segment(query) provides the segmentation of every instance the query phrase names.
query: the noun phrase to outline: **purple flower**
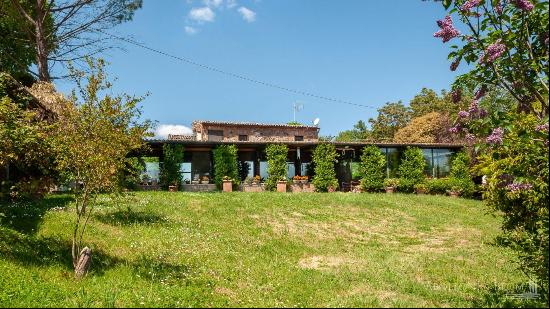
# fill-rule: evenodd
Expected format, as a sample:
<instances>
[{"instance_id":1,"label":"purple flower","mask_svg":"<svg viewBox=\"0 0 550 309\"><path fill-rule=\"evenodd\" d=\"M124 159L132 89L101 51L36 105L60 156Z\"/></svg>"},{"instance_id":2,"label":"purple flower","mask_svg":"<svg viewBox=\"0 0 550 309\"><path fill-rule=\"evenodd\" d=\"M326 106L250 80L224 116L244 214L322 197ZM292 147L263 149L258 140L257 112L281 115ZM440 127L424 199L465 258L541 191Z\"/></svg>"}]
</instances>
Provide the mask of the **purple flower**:
<instances>
[{"instance_id":1,"label":"purple flower","mask_svg":"<svg viewBox=\"0 0 550 309\"><path fill-rule=\"evenodd\" d=\"M503 142L503 138L504 132L502 128L498 127L498 128L493 129L492 133L486 138L486 142L489 144L502 144Z\"/></svg>"},{"instance_id":2,"label":"purple flower","mask_svg":"<svg viewBox=\"0 0 550 309\"><path fill-rule=\"evenodd\" d=\"M461 124L458 124L453 127L449 128L448 131L453 134L458 134L462 129L463 128L459 125Z\"/></svg>"},{"instance_id":3,"label":"purple flower","mask_svg":"<svg viewBox=\"0 0 550 309\"><path fill-rule=\"evenodd\" d=\"M470 12L472 8L476 7L480 4L481 0L468 0L461 6L460 10L464 12Z\"/></svg>"},{"instance_id":4,"label":"purple flower","mask_svg":"<svg viewBox=\"0 0 550 309\"><path fill-rule=\"evenodd\" d=\"M468 118L470 115L470 113L466 111L459 111L458 113L458 117L463 118Z\"/></svg>"},{"instance_id":5,"label":"purple flower","mask_svg":"<svg viewBox=\"0 0 550 309\"><path fill-rule=\"evenodd\" d=\"M531 11L534 7L534 5L528 0L515 0L514 2L517 8L526 11Z\"/></svg>"},{"instance_id":6,"label":"purple flower","mask_svg":"<svg viewBox=\"0 0 550 309\"><path fill-rule=\"evenodd\" d=\"M496 42L488 46L488 47L484 53L481 57L479 62L482 63L491 63L493 62L505 52L506 48L507 47L503 44L502 44L500 40L497 40Z\"/></svg>"},{"instance_id":7,"label":"purple flower","mask_svg":"<svg viewBox=\"0 0 550 309\"><path fill-rule=\"evenodd\" d=\"M545 124L539 125L534 129L538 132L540 132L547 133L549 130L549 124L547 123Z\"/></svg>"},{"instance_id":8,"label":"purple flower","mask_svg":"<svg viewBox=\"0 0 550 309\"><path fill-rule=\"evenodd\" d=\"M497 187L502 188L512 183L515 177L509 174L502 174L496 177L500 181L497 183Z\"/></svg>"},{"instance_id":9,"label":"purple flower","mask_svg":"<svg viewBox=\"0 0 550 309\"><path fill-rule=\"evenodd\" d=\"M451 94L452 100L453 103L457 103L461 100L461 96L462 94L460 89L455 89L457 90L453 90Z\"/></svg>"},{"instance_id":10,"label":"purple flower","mask_svg":"<svg viewBox=\"0 0 550 309\"><path fill-rule=\"evenodd\" d=\"M443 43L445 43L454 38L460 35L460 32L456 29L454 28L452 20L450 15L447 15L443 20L439 20L437 21L437 25L441 28L440 30L434 33L434 37L438 37L442 38Z\"/></svg>"},{"instance_id":11,"label":"purple flower","mask_svg":"<svg viewBox=\"0 0 550 309\"><path fill-rule=\"evenodd\" d=\"M458 67L460 63L460 59L457 59L451 64L450 69L451 71L455 71Z\"/></svg>"},{"instance_id":12,"label":"purple flower","mask_svg":"<svg viewBox=\"0 0 550 309\"><path fill-rule=\"evenodd\" d=\"M478 100L474 99L470 105L468 112L471 114L477 113L479 111Z\"/></svg>"},{"instance_id":13,"label":"purple flower","mask_svg":"<svg viewBox=\"0 0 550 309\"><path fill-rule=\"evenodd\" d=\"M488 113L485 109L481 108L479 110L479 117L482 118L486 117L488 114Z\"/></svg>"},{"instance_id":14,"label":"purple flower","mask_svg":"<svg viewBox=\"0 0 550 309\"><path fill-rule=\"evenodd\" d=\"M501 15L503 11L503 6L501 2L501 0L497 0L495 7L495 9L497 13L497 14Z\"/></svg>"},{"instance_id":15,"label":"purple flower","mask_svg":"<svg viewBox=\"0 0 550 309\"><path fill-rule=\"evenodd\" d=\"M482 98L486 94L487 88L484 84L481 88L476 91L475 95L474 100L478 100Z\"/></svg>"},{"instance_id":16,"label":"purple flower","mask_svg":"<svg viewBox=\"0 0 550 309\"><path fill-rule=\"evenodd\" d=\"M511 192L517 192L524 191L532 189L533 185L528 183L518 183L514 182L507 185L506 188L508 190Z\"/></svg>"},{"instance_id":17,"label":"purple flower","mask_svg":"<svg viewBox=\"0 0 550 309\"><path fill-rule=\"evenodd\" d=\"M476 137L475 136L474 134L469 133L465 135L465 138L467 142L471 143L475 142Z\"/></svg>"}]
</instances>

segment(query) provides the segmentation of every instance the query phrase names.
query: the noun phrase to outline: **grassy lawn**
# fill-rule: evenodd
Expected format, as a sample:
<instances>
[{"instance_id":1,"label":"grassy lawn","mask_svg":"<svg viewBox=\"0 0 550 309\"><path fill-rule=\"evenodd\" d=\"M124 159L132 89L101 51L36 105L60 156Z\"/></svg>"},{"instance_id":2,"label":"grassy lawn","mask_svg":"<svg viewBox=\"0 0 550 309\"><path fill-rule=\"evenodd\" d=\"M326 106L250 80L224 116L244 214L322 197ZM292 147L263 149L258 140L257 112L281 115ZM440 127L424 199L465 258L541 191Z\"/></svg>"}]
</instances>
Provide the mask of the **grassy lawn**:
<instances>
[{"instance_id":1,"label":"grassy lawn","mask_svg":"<svg viewBox=\"0 0 550 309\"><path fill-rule=\"evenodd\" d=\"M437 196L336 193L332 194L222 193L196 193L141 192L123 200L103 195L87 234L87 244L94 248L92 270L83 281L73 280L70 256L70 233L73 214L69 196L53 196L37 205L25 204L3 208L6 215L0 228L0 306L313 306L493 306L502 302L502 293L511 292L514 286L526 283L527 279L517 269L515 257L511 250L495 244L500 224L498 218L489 215L481 202ZM22 219L11 219L16 211Z\"/></svg>"}]
</instances>

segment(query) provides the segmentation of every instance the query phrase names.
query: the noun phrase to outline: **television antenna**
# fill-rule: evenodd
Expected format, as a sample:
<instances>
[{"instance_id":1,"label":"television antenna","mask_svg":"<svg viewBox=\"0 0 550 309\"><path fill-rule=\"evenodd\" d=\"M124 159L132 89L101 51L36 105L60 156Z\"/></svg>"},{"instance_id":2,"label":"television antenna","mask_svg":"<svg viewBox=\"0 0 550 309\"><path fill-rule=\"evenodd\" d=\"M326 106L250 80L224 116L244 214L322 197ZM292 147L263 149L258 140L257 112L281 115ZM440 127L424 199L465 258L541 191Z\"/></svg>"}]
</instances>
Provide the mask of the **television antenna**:
<instances>
[{"instance_id":1,"label":"television antenna","mask_svg":"<svg viewBox=\"0 0 550 309\"><path fill-rule=\"evenodd\" d=\"M296 122L296 112L297 112L303 109L303 104L302 104L298 102L294 102L293 105L293 122Z\"/></svg>"}]
</instances>

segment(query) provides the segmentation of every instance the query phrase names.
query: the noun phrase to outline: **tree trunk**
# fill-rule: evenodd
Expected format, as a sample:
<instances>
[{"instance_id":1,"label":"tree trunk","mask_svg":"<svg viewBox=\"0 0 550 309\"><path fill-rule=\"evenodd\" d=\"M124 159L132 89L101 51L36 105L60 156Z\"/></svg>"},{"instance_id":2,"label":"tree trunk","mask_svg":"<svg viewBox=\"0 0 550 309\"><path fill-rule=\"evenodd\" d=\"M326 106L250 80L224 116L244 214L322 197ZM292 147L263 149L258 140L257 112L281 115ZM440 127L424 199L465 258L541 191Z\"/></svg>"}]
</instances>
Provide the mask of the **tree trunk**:
<instances>
[{"instance_id":1,"label":"tree trunk","mask_svg":"<svg viewBox=\"0 0 550 309\"><path fill-rule=\"evenodd\" d=\"M49 52L46 40L46 34L44 28L44 22L46 13L45 10L47 9L45 6L44 0L37 0L35 25L36 47L37 53L36 57L39 76L40 81L44 81L49 82L50 78L48 64L48 56Z\"/></svg>"},{"instance_id":2,"label":"tree trunk","mask_svg":"<svg viewBox=\"0 0 550 309\"><path fill-rule=\"evenodd\" d=\"M78 261L75 267L75 276L78 280L79 279L86 275L88 271L91 264L91 249L87 247L84 247L80 253Z\"/></svg>"}]
</instances>

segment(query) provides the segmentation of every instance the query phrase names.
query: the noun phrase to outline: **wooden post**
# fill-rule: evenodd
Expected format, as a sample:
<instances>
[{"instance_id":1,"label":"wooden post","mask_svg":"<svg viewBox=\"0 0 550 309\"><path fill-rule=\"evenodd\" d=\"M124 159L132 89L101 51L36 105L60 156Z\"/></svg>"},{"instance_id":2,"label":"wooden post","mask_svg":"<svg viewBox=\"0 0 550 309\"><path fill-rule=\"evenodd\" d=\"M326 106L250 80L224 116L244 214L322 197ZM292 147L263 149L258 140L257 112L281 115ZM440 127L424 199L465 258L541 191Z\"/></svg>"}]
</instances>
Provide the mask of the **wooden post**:
<instances>
[{"instance_id":1,"label":"wooden post","mask_svg":"<svg viewBox=\"0 0 550 309\"><path fill-rule=\"evenodd\" d=\"M233 182L230 180L223 180L223 192L232 192Z\"/></svg>"}]
</instances>

